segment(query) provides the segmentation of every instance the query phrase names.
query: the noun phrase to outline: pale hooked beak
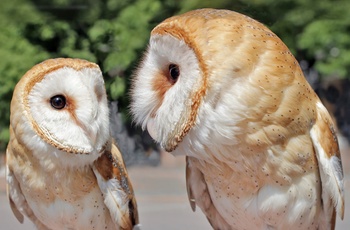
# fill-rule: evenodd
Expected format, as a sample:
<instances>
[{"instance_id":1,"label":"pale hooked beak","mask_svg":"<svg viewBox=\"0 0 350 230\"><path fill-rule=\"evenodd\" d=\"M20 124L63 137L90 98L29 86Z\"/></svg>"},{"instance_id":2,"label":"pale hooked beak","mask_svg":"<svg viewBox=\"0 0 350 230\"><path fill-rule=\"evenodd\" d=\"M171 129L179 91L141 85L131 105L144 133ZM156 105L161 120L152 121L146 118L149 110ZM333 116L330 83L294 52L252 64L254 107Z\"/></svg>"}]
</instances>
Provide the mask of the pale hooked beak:
<instances>
[{"instance_id":1,"label":"pale hooked beak","mask_svg":"<svg viewBox=\"0 0 350 230\"><path fill-rule=\"evenodd\" d=\"M157 141L157 132L155 126L155 119L153 118L149 118L148 122L147 123L147 130L152 138Z\"/></svg>"}]
</instances>

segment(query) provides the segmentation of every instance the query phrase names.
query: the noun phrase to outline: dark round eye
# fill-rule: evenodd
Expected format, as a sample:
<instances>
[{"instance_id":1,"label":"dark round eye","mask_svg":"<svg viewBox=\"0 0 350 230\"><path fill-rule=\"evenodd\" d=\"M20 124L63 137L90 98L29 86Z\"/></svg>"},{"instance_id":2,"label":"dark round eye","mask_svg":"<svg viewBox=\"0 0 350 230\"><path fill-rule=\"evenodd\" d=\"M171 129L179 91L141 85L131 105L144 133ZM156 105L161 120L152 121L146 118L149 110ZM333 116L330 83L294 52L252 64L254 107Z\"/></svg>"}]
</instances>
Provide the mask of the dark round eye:
<instances>
[{"instance_id":1,"label":"dark round eye","mask_svg":"<svg viewBox=\"0 0 350 230\"><path fill-rule=\"evenodd\" d=\"M63 109L65 107L66 103L66 98L62 95L56 95L52 97L51 96L50 102L52 107L56 109Z\"/></svg>"},{"instance_id":2,"label":"dark round eye","mask_svg":"<svg viewBox=\"0 0 350 230\"><path fill-rule=\"evenodd\" d=\"M169 76L172 82L175 83L180 75L180 70L178 65L174 64L170 64L169 67Z\"/></svg>"}]
</instances>

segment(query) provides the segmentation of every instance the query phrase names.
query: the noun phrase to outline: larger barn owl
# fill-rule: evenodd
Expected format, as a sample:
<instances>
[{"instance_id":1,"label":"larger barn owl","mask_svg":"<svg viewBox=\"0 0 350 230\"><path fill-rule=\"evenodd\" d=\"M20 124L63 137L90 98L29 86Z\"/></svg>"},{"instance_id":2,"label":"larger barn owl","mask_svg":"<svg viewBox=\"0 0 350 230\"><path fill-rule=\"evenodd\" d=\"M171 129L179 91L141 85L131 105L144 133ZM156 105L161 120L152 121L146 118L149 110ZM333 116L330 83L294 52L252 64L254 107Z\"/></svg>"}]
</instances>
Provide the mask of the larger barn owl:
<instances>
[{"instance_id":1,"label":"larger barn owl","mask_svg":"<svg viewBox=\"0 0 350 230\"><path fill-rule=\"evenodd\" d=\"M328 113L306 80L297 62L289 50L278 37L262 24L246 16L228 10L200 9L166 19L152 30L148 49L133 81L131 108L135 122L147 128L153 138L166 150L176 155L183 154L187 155L187 188L192 210L199 206L215 229L333 229L335 225L335 213L343 219L344 209L342 165L334 126Z\"/></svg>"},{"instance_id":2,"label":"larger barn owl","mask_svg":"<svg viewBox=\"0 0 350 230\"><path fill-rule=\"evenodd\" d=\"M137 207L133 191L121 154L116 146L112 141L109 131L109 118L107 101L103 78L99 67L95 64L84 60L59 58L47 60L35 66L26 73L15 87L11 104L10 141L7 150L7 172L8 194L12 210L19 221L23 223L23 215L27 216L39 229L131 229L138 224L138 216Z\"/></svg>"}]
</instances>

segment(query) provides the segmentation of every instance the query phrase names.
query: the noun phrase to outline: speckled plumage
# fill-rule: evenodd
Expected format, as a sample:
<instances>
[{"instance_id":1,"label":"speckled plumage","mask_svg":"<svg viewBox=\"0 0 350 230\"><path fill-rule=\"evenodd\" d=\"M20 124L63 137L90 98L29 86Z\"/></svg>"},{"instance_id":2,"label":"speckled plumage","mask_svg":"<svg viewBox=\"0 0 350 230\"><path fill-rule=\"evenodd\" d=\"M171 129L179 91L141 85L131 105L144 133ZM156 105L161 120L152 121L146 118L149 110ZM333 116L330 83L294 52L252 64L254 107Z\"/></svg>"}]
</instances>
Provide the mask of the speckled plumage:
<instances>
[{"instance_id":1,"label":"speckled plumage","mask_svg":"<svg viewBox=\"0 0 350 230\"><path fill-rule=\"evenodd\" d=\"M59 58L45 61L35 66L24 75L16 86L11 104L10 141L7 150L7 174L8 194L12 210L19 221L23 222L23 215L27 216L39 229L131 229L138 224L138 216L137 207L133 191L121 154L109 134L109 118L107 100L101 71L96 64L79 59ZM66 102L65 107L57 109L53 107L50 99L58 95L63 95Z\"/></svg>"},{"instance_id":2,"label":"speckled plumage","mask_svg":"<svg viewBox=\"0 0 350 230\"><path fill-rule=\"evenodd\" d=\"M336 212L342 218L344 213L343 176L341 161L335 129L331 118L319 99L305 79L297 62L289 50L277 36L262 24L246 16L227 10L200 9L166 19L152 30L148 49L133 81L131 109L136 122L146 128L154 138L164 149L173 153L187 155L187 189L192 209L198 205L206 215L214 229L334 229Z\"/></svg>"}]
</instances>

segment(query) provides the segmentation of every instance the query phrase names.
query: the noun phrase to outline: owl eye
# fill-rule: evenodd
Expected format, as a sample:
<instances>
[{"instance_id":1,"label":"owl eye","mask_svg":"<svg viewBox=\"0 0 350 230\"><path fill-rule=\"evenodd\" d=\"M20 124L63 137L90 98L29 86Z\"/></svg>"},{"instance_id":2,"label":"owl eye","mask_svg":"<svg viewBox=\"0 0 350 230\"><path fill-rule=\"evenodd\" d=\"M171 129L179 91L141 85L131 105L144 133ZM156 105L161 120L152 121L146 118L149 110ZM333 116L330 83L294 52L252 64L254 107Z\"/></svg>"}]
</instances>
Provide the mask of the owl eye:
<instances>
[{"instance_id":1,"label":"owl eye","mask_svg":"<svg viewBox=\"0 0 350 230\"><path fill-rule=\"evenodd\" d=\"M176 82L180 74L180 70L178 65L174 64L170 64L169 67L169 74L170 80L174 83Z\"/></svg>"},{"instance_id":2,"label":"owl eye","mask_svg":"<svg viewBox=\"0 0 350 230\"><path fill-rule=\"evenodd\" d=\"M51 106L56 109L63 109L66 105L66 98L62 95L56 95L50 98L50 100Z\"/></svg>"}]
</instances>

